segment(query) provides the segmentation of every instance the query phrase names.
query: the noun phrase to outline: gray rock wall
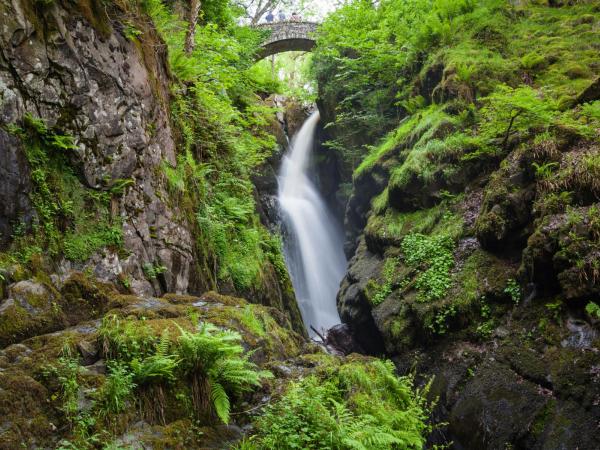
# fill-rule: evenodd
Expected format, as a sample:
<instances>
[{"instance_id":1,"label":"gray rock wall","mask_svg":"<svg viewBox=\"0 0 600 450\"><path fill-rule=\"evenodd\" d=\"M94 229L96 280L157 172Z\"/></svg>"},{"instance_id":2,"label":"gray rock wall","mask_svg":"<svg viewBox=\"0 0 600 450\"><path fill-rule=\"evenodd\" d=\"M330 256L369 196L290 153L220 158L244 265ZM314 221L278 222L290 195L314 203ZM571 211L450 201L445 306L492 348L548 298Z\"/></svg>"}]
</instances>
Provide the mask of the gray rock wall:
<instances>
[{"instance_id":1,"label":"gray rock wall","mask_svg":"<svg viewBox=\"0 0 600 450\"><path fill-rule=\"evenodd\" d=\"M23 0L0 0L0 126L17 122L27 113L42 119L52 126L56 124L75 137L77 147L74 158L83 182L91 189L105 190L117 179L133 178L134 182L113 207L113 214L118 214L123 220L125 249L131 254L127 257L104 252L85 264L100 278L113 281L121 272L130 276L132 289L139 294L155 294L164 289L175 292L188 290L192 257L192 238L186 225L168 203L164 183L157 170L164 160L175 163L175 145L170 128L167 107L168 78L164 47L157 37L154 48L145 48L125 37L116 13L101 26L91 24L74 5L58 0L47 6ZM0 210L0 232L5 242L11 231L11 223L19 217L32 214L28 201L28 169L21 147L15 138L0 130L0 194L3 200ZM168 267L160 284L146 280L142 271L143 263L157 263ZM83 267L64 261L60 267L63 273ZM102 20L102 12L94 12L92 0L90 20ZM145 42L153 30L145 30Z\"/></svg>"}]
</instances>

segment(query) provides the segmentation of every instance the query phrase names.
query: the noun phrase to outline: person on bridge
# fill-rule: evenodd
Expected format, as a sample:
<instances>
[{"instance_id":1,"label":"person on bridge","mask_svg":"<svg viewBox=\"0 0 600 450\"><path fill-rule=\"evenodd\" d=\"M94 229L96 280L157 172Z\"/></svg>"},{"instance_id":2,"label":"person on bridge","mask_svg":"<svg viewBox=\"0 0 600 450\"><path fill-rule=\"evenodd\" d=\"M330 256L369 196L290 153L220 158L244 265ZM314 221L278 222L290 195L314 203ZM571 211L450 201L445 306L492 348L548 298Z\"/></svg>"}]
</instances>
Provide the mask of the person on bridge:
<instances>
[{"instance_id":1,"label":"person on bridge","mask_svg":"<svg viewBox=\"0 0 600 450\"><path fill-rule=\"evenodd\" d=\"M284 12L282 11L280 11L278 15L278 18L280 22L284 22L286 20L286 16Z\"/></svg>"},{"instance_id":2,"label":"person on bridge","mask_svg":"<svg viewBox=\"0 0 600 450\"><path fill-rule=\"evenodd\" d=\"M268 23L272 23L274 20L274 16L272 11L269 11L269 12L266 17L266 22Z\"/></svg>"},{"instance_id":3,"label":"person on bridge","mask_svg":"<svg viewBox=\"0 0 600 450\"><path fill-rule=\"evenodd\" d=\"M301 17L300 16L298 13L294 12L291 16L290 20L294 22L299 22L301 21Z\"/></svg>"}]
</instances>

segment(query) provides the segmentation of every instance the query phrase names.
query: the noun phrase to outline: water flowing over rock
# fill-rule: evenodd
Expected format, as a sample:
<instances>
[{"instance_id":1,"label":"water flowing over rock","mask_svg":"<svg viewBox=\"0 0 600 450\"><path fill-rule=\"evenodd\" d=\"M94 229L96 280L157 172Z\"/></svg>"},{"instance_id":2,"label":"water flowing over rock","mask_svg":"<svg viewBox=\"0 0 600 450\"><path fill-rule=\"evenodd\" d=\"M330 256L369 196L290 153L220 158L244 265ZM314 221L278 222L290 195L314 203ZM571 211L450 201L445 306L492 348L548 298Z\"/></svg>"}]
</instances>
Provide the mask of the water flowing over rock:
<instances>
[{"instance_id":1,"label":"water flowing over rock","mask_svg":"<svg viewBox=\"0 0 600 450\"><path fill-rule=\"evenodd\" d=\"M310 333L327 329L340 322L335 300L337 292L347 264L343 251L342 235L331 214L309 176L310 163L315 131L320 116L316 111L305 123L293 141L289 155L284 158L280 176L279 200L289 237L285 249L287 263L305 324Z\"/></svg>"}]
</instances>

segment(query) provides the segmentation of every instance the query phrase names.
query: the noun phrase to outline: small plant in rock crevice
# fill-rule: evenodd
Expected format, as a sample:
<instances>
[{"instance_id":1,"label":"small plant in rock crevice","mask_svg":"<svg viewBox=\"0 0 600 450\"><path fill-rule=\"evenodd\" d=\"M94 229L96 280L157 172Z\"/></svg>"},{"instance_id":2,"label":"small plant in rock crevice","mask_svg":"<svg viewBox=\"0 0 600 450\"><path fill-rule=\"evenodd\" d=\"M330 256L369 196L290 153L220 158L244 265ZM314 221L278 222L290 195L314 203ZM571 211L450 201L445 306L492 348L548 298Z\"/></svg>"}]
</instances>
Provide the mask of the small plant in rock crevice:
<instances>
[{"instance_id":1,"label":"small plant in rock crevice","mask_svg":"<svg viewBox=\"0 0 600 450\"><path fill-rule=\"evenodd\" d=\"M164 273L167 271L167 267L161 264L155 263L155 264L147 262L143 266L143 271L147 279L152 280L156 280L159 275Z\"/></svg>"},{"instance_id":2,"label":"small plant in rock crevice","mask_svg":"<svg viewBox=\"0 0 600 450\"><path fill-rule=\"evenodd\" d=\"M520 286L518 282L513 279L509 279L505 288L503 292L508 295L515 304L517 304L520 302L522 295L522 291Z\"/></svg>"},{"instance_id":3,"label":"small plant in rock crevice","mask_svg":"<svg viewBox=\"0 0 600 450\"><path fill-rule=\"evenodd\" d=\"M492 312L490 305L486 301L485 297L481 297L480 302L480 313L482 321L476 328L476 334L482 338L486 339L490 337L494 329L495 325L494 321L491 316Z\"/></svg>"},{"instance_id":4,"label":"small plant in rock crevice","mask_svg":"<svg viewBox=\"0 0 600 450\"><path fill-rule=\"evenodd\" d=\"M600 320L600 307L597 303L593 302L588 302L585 308L586 311L590 316L591 317L596 320Z\"/></svg>"},{"instance_id":5,"label":"small plant in rock crevice","mask_svg":"<svg viewBox=\"0 0 600 450\"><path fill-rule=\"evenodd\" d=\"M455 317L458 311L455 305L450 304L445 306L435 314L432 321L428 324L428 328L435 334L440 336L446 334L449 330L449 320Z\"/></svg>"}]
</instances>

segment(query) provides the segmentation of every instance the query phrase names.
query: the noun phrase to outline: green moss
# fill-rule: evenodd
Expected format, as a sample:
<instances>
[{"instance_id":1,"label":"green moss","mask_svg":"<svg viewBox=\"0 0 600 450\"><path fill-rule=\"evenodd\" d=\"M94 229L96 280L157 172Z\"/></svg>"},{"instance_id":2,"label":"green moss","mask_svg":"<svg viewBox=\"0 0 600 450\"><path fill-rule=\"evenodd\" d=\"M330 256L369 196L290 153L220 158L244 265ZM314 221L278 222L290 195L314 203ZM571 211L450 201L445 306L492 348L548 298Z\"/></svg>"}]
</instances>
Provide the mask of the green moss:
<instances>
[{"instance_id":1,"label":"green moss","mask_svg":"<svg viewBox=\"0 0 600 450\"><path fill-rule=\"evenodd\" d=\"M367 283L366 290L366 294L373 306L376 306L383 302L392 292L393 284L395 280L395 274L398 263L398 258L386 258L383 266L382 275L382 281L379 283L372 279Z\"/></svg>"},{"instance_id":2,"label":"green moss","mask_svg":"<svg viewBox=\"0 0 600 450\"><path fill-rule=\"evenodd\" d=\"M534 421L531 427L531 432L535 435L533 436L538 436L542 434L551 418L555 415L556 399L550 399L545 405L543 409L539 412Z\"/></svg>"},{"instance_id":3,"label":"green moss","mask_svg":"<svg viewBox=\"0 0 600 450\"><path fill-rule=\"evenodd\" d=\"M383 213L370 215L365 231L368 239L393 245L399 246L403 237L410 233L432 234L436 235L445 234L455 239L461 236L463 231L463 221L461 216L452 212L450 202L442 202L430 209L421 209L410 212L399 212L392 208L387 207ZM459 201L458 197L452 201Z\"/></svg>"}]
</instances>

